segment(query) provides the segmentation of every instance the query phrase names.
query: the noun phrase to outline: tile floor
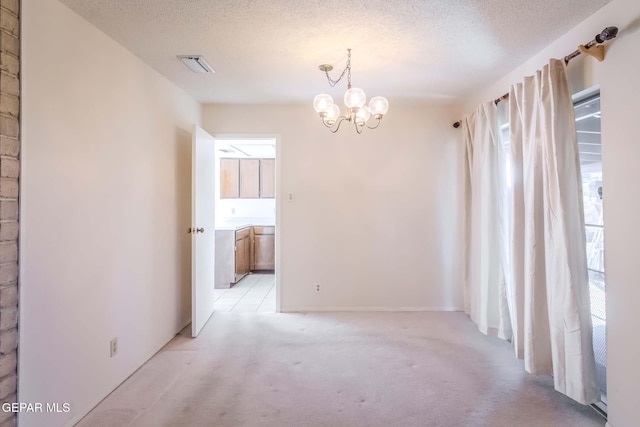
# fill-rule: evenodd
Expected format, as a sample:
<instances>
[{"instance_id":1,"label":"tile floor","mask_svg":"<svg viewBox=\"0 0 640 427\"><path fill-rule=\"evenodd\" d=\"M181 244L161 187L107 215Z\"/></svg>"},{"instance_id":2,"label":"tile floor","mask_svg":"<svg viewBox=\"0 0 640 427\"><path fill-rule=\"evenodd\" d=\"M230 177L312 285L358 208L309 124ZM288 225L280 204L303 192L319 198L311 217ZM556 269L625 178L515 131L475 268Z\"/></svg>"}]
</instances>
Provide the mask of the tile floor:
<instances>
[{"instance_id":1,"label":"tile floor","mask_svg":"<svg viewBox=\"0 0 640 427\"><path fill-rule=\"evenodd\" d=\"M214 307L214 311L223 312L275 312L276 306L276 299L275 278L275 274L250 274L237 283L229 289L216 289L214 294L216 299Z\"/></svg>"}]
</instances>

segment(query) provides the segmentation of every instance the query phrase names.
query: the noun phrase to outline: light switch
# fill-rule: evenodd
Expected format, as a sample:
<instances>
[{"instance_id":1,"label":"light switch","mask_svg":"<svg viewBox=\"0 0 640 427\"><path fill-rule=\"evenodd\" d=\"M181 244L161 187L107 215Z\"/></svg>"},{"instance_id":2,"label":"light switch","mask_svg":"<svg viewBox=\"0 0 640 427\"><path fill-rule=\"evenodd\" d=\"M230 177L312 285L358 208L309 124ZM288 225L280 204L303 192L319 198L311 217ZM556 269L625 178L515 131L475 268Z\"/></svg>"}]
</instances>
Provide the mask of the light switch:
<instances>
[{"instance_id":1,"label":"light switch","mask_svg":"<svg viewBox=\"0 0 640 427\"><path fill-rule=\"evenodd\" d=\"M288 195L288 201L291 202L295 201L295 194L293 192L289 192Z\"/></svg>"}]
</instances>

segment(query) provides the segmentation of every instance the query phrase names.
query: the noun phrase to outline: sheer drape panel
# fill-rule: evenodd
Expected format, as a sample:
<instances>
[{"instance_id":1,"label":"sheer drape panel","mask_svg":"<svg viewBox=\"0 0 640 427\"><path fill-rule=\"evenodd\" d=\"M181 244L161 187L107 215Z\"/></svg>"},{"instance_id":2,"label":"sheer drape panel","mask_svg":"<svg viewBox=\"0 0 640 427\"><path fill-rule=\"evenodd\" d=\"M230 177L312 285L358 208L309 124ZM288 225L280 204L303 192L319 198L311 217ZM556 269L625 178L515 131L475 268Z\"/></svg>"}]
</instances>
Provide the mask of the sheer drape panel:
<instances>
[{"instance_id":1,"label":"sheer drape panel","mask_svg":"<svg viewBox=\"0 0 640 427\"><path fill-rule=\"evenodd\" d=\"M551 60L550 64L534 76L526 78L523 83L513 86L510 91L510 131L513 192L511 257L512 279L509 289L514 348L518 356L523 358L527 372L554 374L555 389L584 404L593 403L599 400L595 379L595 363L593 353L584 229L584 221L578 151L572 100L568 88L565 62L560 60Z\"/></svg>"},{"instance_id":2,"label":"sheer drape panel","mask_svg":"<svg viewBox=\"0 0 640 427\"><path fill-rule=\"evenodd\" d=\"M495 334L504 339L511 337L511 329L507 303L503 256L506 244L504 233L505 173L504 148L500 140L496 106L490 102L480 106L478 110L463 120L463 129L466 147L465 180L466 243L465 264L465 310L477 325L480 331L486 334Z\"/></svg>"}]
</instances>

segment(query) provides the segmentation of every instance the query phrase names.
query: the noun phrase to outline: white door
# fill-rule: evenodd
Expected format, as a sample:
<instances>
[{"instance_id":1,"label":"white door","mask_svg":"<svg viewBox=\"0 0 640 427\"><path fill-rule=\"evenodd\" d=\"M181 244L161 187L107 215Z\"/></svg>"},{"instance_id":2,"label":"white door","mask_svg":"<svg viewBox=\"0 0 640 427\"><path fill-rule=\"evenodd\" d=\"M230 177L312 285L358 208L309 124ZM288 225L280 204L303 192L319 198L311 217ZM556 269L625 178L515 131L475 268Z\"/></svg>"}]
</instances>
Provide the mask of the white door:
<instances>
[{"instance_id":1,"label":"white door","mask_svg":"<svg viewBox=\"0 0 640 427\"><path fill-rule=\"evenodd\" d=\"M214 307L215 223L215 185L215 143L214 138L198 126L194 126L192 142L192 221L191 225L192 251L192 336L196 337L213 313Z\"/></svg>"}]
</instances>

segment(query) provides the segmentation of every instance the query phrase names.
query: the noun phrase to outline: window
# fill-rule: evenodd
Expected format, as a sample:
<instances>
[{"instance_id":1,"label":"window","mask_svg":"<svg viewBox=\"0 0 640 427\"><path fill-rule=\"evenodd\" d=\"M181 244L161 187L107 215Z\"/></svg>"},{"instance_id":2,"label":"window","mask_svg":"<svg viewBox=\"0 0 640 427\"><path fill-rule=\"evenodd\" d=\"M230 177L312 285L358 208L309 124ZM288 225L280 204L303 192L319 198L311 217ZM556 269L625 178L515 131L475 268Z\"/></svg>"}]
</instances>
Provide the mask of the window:
<instances>
[{"instance_id":1,"label":"window","mask_svg":"<svg viewBox=\"0 0 640 427\"><path fill-rule=\"evenodd\" d=\"M598 385L601 391L603 404L606 404L606 312L604 253L603 190L601 144L601 119L600 96L599 94L579 101L574 104L582 180L584 212L585 217L586 251L587 255L593 329L593 339L596 364Z\"/></svg>"}]
</instances>

